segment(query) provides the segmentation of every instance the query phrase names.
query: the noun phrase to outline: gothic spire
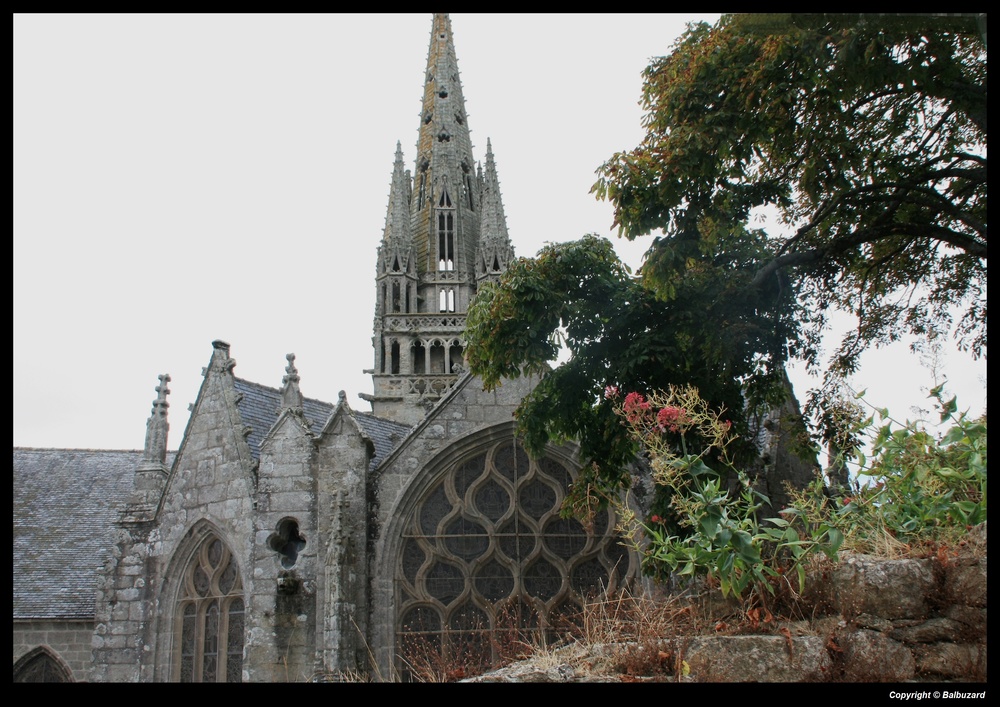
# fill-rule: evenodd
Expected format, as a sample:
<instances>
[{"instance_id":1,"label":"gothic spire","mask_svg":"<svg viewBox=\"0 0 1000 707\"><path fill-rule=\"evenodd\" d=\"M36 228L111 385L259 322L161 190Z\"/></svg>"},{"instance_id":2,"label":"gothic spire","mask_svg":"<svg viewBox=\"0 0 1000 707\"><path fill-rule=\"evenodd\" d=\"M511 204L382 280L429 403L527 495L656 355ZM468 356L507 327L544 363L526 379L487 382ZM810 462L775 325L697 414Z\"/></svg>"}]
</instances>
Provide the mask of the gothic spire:
<instances>
[{"instance_id":1,"label":"gothic spire","mask_svg":"<svg viewBox=\"0 0 1000 707\"><path fill-rule=\"evenodd\" d=\"M447 14L434 14L428 55L418 141L412 210L414 221L414 238L420 260L417 268L422 272L446 271L473 274L475 249L478 239L478 220L476 198L474 162L450 19ZM450 216L451 225L445 238L436 215Z\"/></svg>"},{"instance_id":2,"label":"gothic spire","mask_svg":"<svg viewBox=\"0 0 1000 707\"><path fill-rule=\"evenodd\" d=\"M383 238L380 248L380 273L391 272L406 272L414 266L410 251L412 247L412 235L409 206L410 192L410 175L404 168L403 154L400 144L397 140L396 150Z\"/></svg>"},{"instance_id":3,"label":"gothic spire","mask_svg":"<svg viewBox=\"0 0 1000 707\"><path fill-rule=\"evenodd\" d=\"M160 383L156 388L157 396L153 403L151 415L147 423L147 428L143 458L145 464L164 465L166 457L168 429L167 412L169 405L166 398L169 393L168 383L172 380L168 374L163 374L158 376Z\"/></svg>"},{"instance_id":4,"label":"gothic spire","mask_svg":"<svg viewBox=\"0 0 1000 707\"><path fill-rule=\"evenodd\" d=\"M374 394L360 396L371 402L374 415L409 424L416 424L459 379L464 360L464 334L467 310L476 293L479 280L493 277L513 256L506 229L492 154L487 157L487 171L491 186L484 190L485 177L474 159L450 20L447 14L436 14L433 18L424 82L414 175L403 173L401 151L397 144L396 161L376 281L377 294L373 338L375 364L372 370ZM481 224L489 228L488 252L480 253ZM394 270L395 254L403 252L404 243L409 260ZM492 200L487 214L483 214L485 195ZM409 232L406 227L407 212L400 200L408 199Z\"/></svg>"},{"instance_id":5,"label":"gothic spire","mask_svg":"<svg viewBox=\"0 0 1000 707\"><path fill-rule=\"evenodd\" d=\"M481 178L480 235L476 274L477 280L494 279L500 275L514 257L514 250L509 238L496 169L490 141L487 138L486 166Z\"/></svg>"}]
</instances>

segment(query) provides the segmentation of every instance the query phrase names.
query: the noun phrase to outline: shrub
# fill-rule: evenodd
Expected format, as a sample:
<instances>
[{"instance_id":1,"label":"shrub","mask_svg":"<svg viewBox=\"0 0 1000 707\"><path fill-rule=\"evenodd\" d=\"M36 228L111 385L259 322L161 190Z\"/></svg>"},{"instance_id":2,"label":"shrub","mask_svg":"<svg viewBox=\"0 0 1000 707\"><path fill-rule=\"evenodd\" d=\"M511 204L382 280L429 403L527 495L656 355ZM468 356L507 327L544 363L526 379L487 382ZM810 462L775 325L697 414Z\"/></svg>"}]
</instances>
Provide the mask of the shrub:
<instances>
[{"instance_id":1,"label":"shrub","mask_svg":"<svg viewBox=\"0 0 1000 707\"><path fill-rule=\"evenodd\" d=\"M855 421L848 434L870 442L871 456L856 449L847 452L859 466L854 481L842 494L831 497L819 482L796 496L792 510L807 529L818 523L829 523L843 534L846 547L856 551L879 555L910 551L932 544L957 543L969 528L987 520L987 415L973 419L965 412L958 414L955 397L945 401L940 386L930 392L940 413L940 423L950 425L937 437L923 421L897 423L885 408L875 409L872 415Z\"/></svg>"},{"instance_id":2,"label":"shrub","mask_svg":"<svg viewBox=\"0 0 1000 707\"><path fill-rule=\"evenodd\" d=\"M840 440L856 440L842 447L860 466L854 480L847 488L827 488L821 475L805 491L793 492L794 502L775 517L759 519L759 511L770 503L754 486L744 470L737 468L726 451L733 439L722 412L711 411L694 387L675 387L645 396L633 391L622 397L616 388L609 387L605 395L615 401L616 415L649 456L654 482L667 492L669 510L640 520L625 502L618 503L623 532L643 557L643 570L656 578L706 576L727 596L731 594L749 603L763 601L781 586L803 591L808 560L820 551L833 560L841 546L884 556L889 545L909 547L932 543L956 542L966 529L987 519L987 416L971 420L965 412L956 417L956 400L943 401L940 386L931 392L941 411L941 422L953 425L937 438L922 423L894 423L886 409L875 410L878 419L852 414ZM864 440L871 441L870 458L859 451Z\"/></svg>"}]
</instances>

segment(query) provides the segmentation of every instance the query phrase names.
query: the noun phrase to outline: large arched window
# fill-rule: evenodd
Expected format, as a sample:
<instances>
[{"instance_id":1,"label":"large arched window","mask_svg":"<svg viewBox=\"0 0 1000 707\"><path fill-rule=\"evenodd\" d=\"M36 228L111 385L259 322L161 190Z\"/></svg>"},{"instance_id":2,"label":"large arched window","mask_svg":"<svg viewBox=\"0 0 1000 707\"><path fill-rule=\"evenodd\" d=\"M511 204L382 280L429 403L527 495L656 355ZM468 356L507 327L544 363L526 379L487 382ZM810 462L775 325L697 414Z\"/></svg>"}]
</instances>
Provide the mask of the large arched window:
<instances>
[{"instance_id":1,"label":"large arched window","mask_svg":"<svg viewBox=\"0 0 1000 707\"><path fill-rule=\"evenodd\" d=\"M13 683L36 682L74 682L72 672L53 650L46 646L40 646L31 650L13 664Z\"/></svg>"},{"instance_id":2,"label":"large arched window","mask_svg":"<svg viewBox=\"0 0 1000 707\"><path fill-rule=\"evenodd\" d=\"M474 653L487 663L506 633L513 640L522 640L525 632L540 640L580 617L586 597L617 589L631 573L630 555L617 541L611 512L600 511L589 529L575 519L560 518L559 511L573 477L569 465L550 457L532 461L521 446L508 439L472 455L449 469L427 491L404 526L403 540L395 571L397 650L404 673L412 656L430 651L466 662Z\"/></svg>"},{"instance_id":3,"label":"large arched window","mask_svg":"<svg viewBox=\"0 0 1000 707\"><path fill-rule=\"evenodd\" d=\"M214 534L209 534L194 553L184 573L176 613L176 641L174 678L182 682L241 682L244 641L244 604L239 568L227 545Z\"/></svg>"}]
</instances>

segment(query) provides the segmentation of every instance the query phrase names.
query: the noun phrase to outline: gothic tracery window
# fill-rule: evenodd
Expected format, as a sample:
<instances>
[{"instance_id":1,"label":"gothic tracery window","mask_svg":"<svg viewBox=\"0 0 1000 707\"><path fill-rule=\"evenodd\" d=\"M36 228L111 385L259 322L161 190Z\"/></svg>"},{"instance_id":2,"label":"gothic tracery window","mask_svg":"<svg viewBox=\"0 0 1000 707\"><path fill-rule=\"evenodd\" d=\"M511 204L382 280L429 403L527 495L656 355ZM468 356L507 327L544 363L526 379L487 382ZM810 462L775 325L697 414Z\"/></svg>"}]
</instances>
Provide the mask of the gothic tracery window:
<instances>
[{"instance_id":1,"label":"gothic tracery window","mask_svg":"<svg viewBox=\"0 0 1000 707\"><path fill-rule=\"evenodd\" d=\"M13 683L38 682L73 682L72 673L65 664L61 661L56 653L46 646L40 646L28 652L13 664Z\"/></svg>"},{"instance_id":2,"label":"gothic tracery window","mask_svg":"<svg viewBox=\"0 0 1000 707\"><path fill-rule=\"evenodd\" d=\"M586 597L618 588L630 574L630 555L616 540L612 513L600 511L589 529L575 519L561 519L559 511L573 477L567 465L550 457L531 461L523 448L508 439L452 467L426 492L406 526L396 569L397 649L405 664L412 652L430 650L446 655L486 654L495 649L497 633L525 632L544 639L581 611Z\"/></svg>"},{"instance_id":3,"label":"gothic tracery window","mask_svg":"<svg viewBox=\"0 0 1000 707\"><path fill-rule=\"evenodd\" d=\"M184 682L241 682L244 640L244 602L239 568L227 545L213 534L205 539L194 554L183 576L176 617L177 640L175 679Z\"/></svg>"}]
</instances>

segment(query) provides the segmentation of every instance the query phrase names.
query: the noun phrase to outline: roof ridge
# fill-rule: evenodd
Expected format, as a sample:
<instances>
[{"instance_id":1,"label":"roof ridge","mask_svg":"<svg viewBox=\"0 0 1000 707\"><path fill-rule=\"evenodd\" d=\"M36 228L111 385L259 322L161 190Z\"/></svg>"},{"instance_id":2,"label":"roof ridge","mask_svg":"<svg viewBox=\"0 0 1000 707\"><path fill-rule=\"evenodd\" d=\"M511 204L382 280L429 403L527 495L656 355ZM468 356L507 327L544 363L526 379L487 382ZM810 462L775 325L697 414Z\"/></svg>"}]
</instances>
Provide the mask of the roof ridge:
<instances>
[{"instance_id":1,"label":"roof ridge","mask_svg":"<svg viewBox=\"0 0 1000 707\"><path fill-rule=\"evenodd\" d=\"M238 381L242 383L271 391L280 396L281 390L280 388L270 386L243 378L237 376L233 376L234 380ZM317 398L313 398L308 396L303 396L303 399L307 401L324 405L332 407L330 408L336 407L336 404L328 401Z\"/></svg>"}]
</instances>

